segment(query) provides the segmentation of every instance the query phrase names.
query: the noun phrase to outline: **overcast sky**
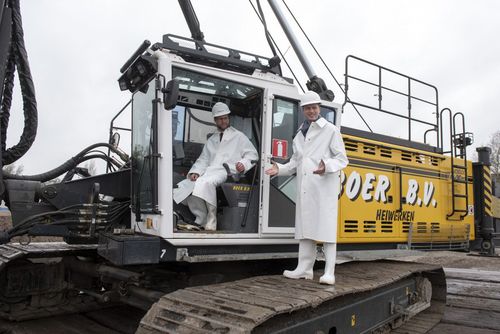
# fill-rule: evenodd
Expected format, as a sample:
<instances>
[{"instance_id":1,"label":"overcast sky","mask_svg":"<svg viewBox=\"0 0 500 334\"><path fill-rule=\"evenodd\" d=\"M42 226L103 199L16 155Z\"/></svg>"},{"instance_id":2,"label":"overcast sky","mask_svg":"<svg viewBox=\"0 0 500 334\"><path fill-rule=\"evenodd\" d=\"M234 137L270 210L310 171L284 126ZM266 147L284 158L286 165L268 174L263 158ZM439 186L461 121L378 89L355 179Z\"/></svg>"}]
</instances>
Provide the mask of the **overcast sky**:
<instances>
[{"instance_id":1,"label":"overcast sky","mask_svg":"<svg viewBox=\"0 0 500 334\"><path fill-rule=\"evenodd\" d=\"M500 83L500 44L497 39L500 29L500 2L493 0L421 0L417 1L389 0L310 1L288 0L288 4L338 79L343 81L345 57L350 54L358 56L439 87L439 108L448 107L465 114L468 130L474 133L475 139L474 147L486 144L491 134L500 129L498 106ZM22 0L21 5L26 45L37 95L39 118L38 136L33 147L17 164L22 164L26 174L43 172L62 163L85 147L96 142L107 141L109 124L112 117L130 98L128 93L120 91L117 82L120 67L145 38L158 43L164 33L191 36L176 0ZM266 56L271 55L260 24L247 0L192 0L206 41ZM13 106L8 143L17 143L22 127L22 106L18 95ZM270 11L267 2L262 0L270 29L282 50L287 50L289 46ZM317 72L337 94L336 101L342 103L343 99L339 90L306 46ZM352 127L359 118L352 112L343 117ZM291 49L285 54L294 65L299 66ZM307 80L300 68L297 72L303 84ZM377 120L372 117L369 122L377 129ZM384 128L384 121L379 121L378 126ZM19 85L15 89L19 96Z\"/></svg>"}]
</instances>

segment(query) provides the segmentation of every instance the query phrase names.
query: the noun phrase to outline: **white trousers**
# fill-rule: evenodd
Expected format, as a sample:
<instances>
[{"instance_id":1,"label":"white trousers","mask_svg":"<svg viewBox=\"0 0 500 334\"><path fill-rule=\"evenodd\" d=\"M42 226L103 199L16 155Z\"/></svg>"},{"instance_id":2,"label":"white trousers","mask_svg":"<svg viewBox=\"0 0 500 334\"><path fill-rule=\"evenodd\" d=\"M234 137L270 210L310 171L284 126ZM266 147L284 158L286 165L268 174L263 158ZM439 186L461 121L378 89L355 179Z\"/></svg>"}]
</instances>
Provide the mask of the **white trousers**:
<instances>
[{"instance_id":1,"label":"white trousers","mask_svg":"<svg viewBox=\"0 0 500 334\"><path fill-rule=\"evenodd\" d=\"M206 173L198 177L195 183L192 195L200 198L204 200L211 205L216 206L217 204L216 187L220 185L226 181L227 177L225 170L216 170L208 169Z\"/></svg>"},{"instance_id":2,"label":"white trousers","mask_svg":"<svg viewBox=\"0 0 500 334\"><path fill-rule=\"evenodd\" d=\"M216 206L214 206L202 199L193 195L189 195L185 201L191 211L196 218L195 221L198 224L202 226L207 230L216 230L217 219Z\"/></svg>"}]
</instances>

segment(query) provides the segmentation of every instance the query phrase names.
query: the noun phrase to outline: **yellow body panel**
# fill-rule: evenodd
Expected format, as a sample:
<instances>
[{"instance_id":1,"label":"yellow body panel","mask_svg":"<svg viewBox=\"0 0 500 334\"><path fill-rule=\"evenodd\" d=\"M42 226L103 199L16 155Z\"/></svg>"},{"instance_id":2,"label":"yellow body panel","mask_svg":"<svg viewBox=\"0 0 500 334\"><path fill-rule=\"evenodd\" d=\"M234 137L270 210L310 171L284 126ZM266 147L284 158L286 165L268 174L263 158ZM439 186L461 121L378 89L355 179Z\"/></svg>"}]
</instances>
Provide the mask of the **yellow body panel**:
<instances>
[{"instance_id":1,"label":"yellow body panel","mask_svg":"<svg viewBox=\"0 0 500 334\"><path fill-rule=\"evenodd\" d=\"M407 243L410 237L412 243L432 243L461 242L474 239L474 223L472 169L472 163L467 160L467 178L463 169L455 170L455 180L468 180L467 186L468 190L467 198L456 196L454 200L456 209L465 211L452 214L452 204L451 157L440 154L369 140L344 134L344 140L350 163L341 176L342 185L339 208L338 243L359 243L388 242ZM465 195L465 183L456 182L454 186L457 195ZM463 160L455 159L455 164L464 164Z\"/></svg>"},{"instance_id":2,"label":"yellow body panel","mask_svg":"<svg viewBox=\"0 0 500 334\"><path fill-rule=\"evenodd\" d=\"M494 197L492 197L492 209L493 217L498 219L499 217L500 219L500 198Z\"/></svg>"}]
</instances>

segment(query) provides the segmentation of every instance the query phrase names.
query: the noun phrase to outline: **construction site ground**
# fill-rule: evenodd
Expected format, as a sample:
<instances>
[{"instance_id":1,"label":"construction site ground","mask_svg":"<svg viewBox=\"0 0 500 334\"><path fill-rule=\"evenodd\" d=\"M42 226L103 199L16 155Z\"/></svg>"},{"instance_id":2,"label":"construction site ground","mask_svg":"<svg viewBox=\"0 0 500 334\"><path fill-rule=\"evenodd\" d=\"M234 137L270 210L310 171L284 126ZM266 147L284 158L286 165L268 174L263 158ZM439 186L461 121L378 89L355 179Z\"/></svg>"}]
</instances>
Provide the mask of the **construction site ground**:
<instances>
[{"instance_id":1,"label":"construction site ground","mask_svg":"<svg viewBox=\"0 0 500 334\"><path fill-rule=\"evenodd\" d=\"M444 267L447 279L447 306L441 322L428 333L433 334L457 334L461 333L476 334L487 334L500 333L500 256L494 257L480 256L476 253L472 253L441 251L434 251L430 252L424 252L420 255L412 256L400 259L411 261L438 264ZM496 251L499 256L500 252Z\"/></svg>"},{"instance_id":2,"label":"construction site ground","mask_svg":"<svg viewBox=\"0 0 500 334\"><path fill-rule=\"evenodd\" d=\"M435 334L462 333L477 334L482 333L487 334L500 333L500 257L485 257L472 253L441 251L434 251L430 252L419 252L403 258L399 257L398 260L418 262L443 265L447 276L447 307L442 321L428 333ZM6 321L0 321L0 333L25 334L40 333L38 334L66 333L70 334L97 333L103 334L134 333L145 312L129 306L119 306L85 313L48 318L15 323ZM406 332L401 331L394 331L401 334ZM414 325L418 330L418 323Z\"/></svg>"}]
</instances>

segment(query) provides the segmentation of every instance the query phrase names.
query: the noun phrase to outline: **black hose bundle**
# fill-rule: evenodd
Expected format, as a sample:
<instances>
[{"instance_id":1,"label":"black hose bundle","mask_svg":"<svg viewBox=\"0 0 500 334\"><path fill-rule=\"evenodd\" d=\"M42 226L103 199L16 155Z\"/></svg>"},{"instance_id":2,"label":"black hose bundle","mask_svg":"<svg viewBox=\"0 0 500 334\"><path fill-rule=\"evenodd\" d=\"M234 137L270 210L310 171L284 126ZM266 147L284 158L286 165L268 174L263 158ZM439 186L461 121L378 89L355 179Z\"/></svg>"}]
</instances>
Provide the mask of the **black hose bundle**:
<instances>
[{"instance_id":1,"label":"black hose bundle","mask_svg":"<svg viewBox=\"0 0 500 334\"><path fill-rule=\"evenodd\" d=\"M46 212L30 216L21 221L9 230L0 233L0 244L4 244L14 237L29 234L31 228L37 225L65 225L74 233L88 233L89 227L92 222L92 216L93 208L97 209L95 218L100 230L108 231L119 225L126 214L129 214L130 201L116 202L89 204L76 204L54 211Z\"/></svg>"},{"instance_id":2,"label":"black hose bundle","mask_svg":"<svg viewBox=\"0 0 500 334\"><path fill-rule=\"evenodd\" d=\"M3 85L3 93L0 120L0 143L2 151L2 165L7 165L16 161L20 158L29 150L35 139L37 131L38 118L34 87L29 66L27 54L24 43L24 37L20 9L19 0L8 0L7 3L12 11L12 34L8 60ZM24 119L24 128L18 144L6 150L6 141L14 83L14 75L16 68L18 73L23 99Z\"/></svg>"},{"instance_id":3,"label":"black hose bundle","mask_svg":"<svg viewBox=\"0 0 500 334\"><path fill-rule=\"evenodd\" d=\"M18 175L9 173L4 171L2 176L6 179L27 180L45 182L53 179L74 168L84 161L96 158L102 158L120 168L124 166L128 162L129 158L126 154L120 151L111 145L106 143L97 143L86 148L76 155L65 162L61 165L47 172L34 175ZM100 155L94 154L88 154L98 147L106 147L119 156L124 162L124 164L119 164L108 156L104 154Z\"/></svg>"}]
</instances>

